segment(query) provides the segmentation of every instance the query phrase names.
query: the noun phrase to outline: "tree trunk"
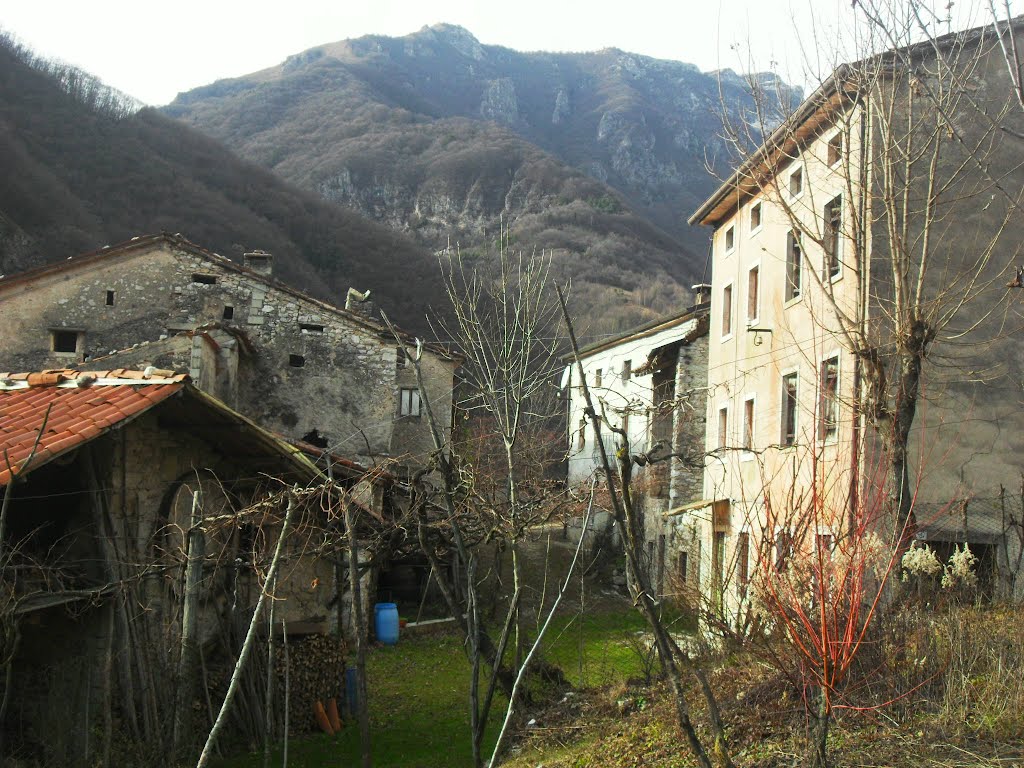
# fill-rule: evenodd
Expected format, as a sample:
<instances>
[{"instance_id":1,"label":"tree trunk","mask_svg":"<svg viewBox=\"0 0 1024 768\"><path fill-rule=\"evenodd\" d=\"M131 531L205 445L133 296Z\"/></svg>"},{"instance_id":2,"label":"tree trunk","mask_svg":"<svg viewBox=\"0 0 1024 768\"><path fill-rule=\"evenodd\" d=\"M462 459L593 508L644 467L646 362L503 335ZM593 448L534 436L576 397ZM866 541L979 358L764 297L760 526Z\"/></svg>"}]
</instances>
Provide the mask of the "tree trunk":
<instances>
[{"instance_id":1,"label":"tree trunk","mask_svg":"<svg viewBox=\"0 0 1024 768\"><path fill-rule=\"evenodd\" d=\"M805 764L810 768L829 768L829 763L827 747L831 716L831 712L826 694L823 689L817 688L817 707L815 712L811 712L811 721L809 725L807 752L805 758Z\"/></svg>"},{"instance_id":2,"label":"tree trunk","mask_svg":"<svg viewBox=\"0 0 1024 768\"><path fill-rule=\"evenodd\" d=\"M366 618L363 611L358 559L359 548L350 503L345 498L342 502L344 519L349 545L348 559L349 571L349 589L352 602L351 614L353 618L356 632L356 654L358 698L360 706L359 720L361 763L362 768L370 768L372 764L372 754L370 736L366 675L366 637L367 629Z\"/></svg>"}]
</instances>

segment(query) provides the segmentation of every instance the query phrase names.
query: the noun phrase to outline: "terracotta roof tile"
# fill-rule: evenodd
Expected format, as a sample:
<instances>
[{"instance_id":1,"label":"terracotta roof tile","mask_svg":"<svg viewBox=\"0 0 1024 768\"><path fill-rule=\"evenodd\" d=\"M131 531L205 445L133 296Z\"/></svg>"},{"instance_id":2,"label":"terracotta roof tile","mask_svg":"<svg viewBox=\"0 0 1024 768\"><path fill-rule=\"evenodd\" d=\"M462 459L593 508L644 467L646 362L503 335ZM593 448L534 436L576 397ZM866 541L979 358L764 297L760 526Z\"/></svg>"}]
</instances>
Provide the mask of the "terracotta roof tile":
<instances>
[{"instance_id":1,"label":"terracotta roof tile","mask_svg":"<svg viewBox=\"0 0 1024 768\"><path fill-rule=\"evenodd\" d=\"M0 386L0 454L5 451L15 474L31 453L48 408L50 414L33 460L35 465L73 449L98 436L109 429L145 411L181 390L188 377L182 374L167 376L167 371L155 371L152 379L147 380L143 372L119 369L112 371L86 372L75 370L61 370L36 373L7 373L0 377L15 384ZM7 485L11 475L6 463L0 458L0 485ZM85 373L103 382L79 387L74 381Z\"/></svg>"}]
</instances>

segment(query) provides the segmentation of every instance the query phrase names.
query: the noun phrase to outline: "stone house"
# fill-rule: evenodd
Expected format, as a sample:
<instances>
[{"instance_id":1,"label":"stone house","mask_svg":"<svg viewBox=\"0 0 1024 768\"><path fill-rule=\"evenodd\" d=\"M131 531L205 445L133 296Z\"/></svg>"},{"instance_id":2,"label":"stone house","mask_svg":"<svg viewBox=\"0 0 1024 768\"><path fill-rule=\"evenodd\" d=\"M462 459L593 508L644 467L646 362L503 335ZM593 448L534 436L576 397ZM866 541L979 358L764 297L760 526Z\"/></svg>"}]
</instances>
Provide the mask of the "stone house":
<instances>
[{"instance_id":1,"label":"stone house","mask_svg":"<svg viewBox=\"0 0 1024 768\"><path fill-rule=\"evenodd\" d=\"M314 488L324 477L303 452L195 387L185 375L162 370L66 371L0 375L0 449L8 459L0 473L0 486L8 492L0 562L5 574L2 642L12 661L12 688L3 728L5 755L33 755L48 764L91 763L101 746L104 717L121 722L121 737L155 745L167 744L167 724L172 721L181 618L186 531L190 528L194 498L201 517L205 552L201 581L198 642L212 670L249 618L259 593L254 564L266 559L280 526L282 504L275 492L287 487ZM318 501L305 507L288 543L276 591L275 613L290 633L323 633L350 622L345 584L328 558L308 554L301 531L326 529ZM380 496L359 491L363 473L344 464L334 474L362 500Z\"/></svg>"},{"instance_id":2,"label":"stone house","mask_svg":"<svg viewBox=\"0 0 1024 768\"><path fill-rule=\"evenodd\" d=\"M1021 190L1024 180L1019 143L1007 139L1024 128L1024 116L1016 104L1006 109L1013 88L991 29L956 34L840 67L725 181L688 221L712 227L712 310L709 341L706 452L702 500L682 516L707 556L698 566L702 593L727 614L740 614L758 557L783 558L820 551L829 559L846 512L882 502L891 485L879 430L887 416L864 406L876 395L866 365L892 365L900 282L908 274L925 296L919 314L930 346L909 457L909 496L918 509L916 537L933 542L969 541L988 566L1016 563L1024 532L991 512L993 505L968 505L972 497L997 497L1001 485L1017 488L1023 467L1018 437L1024 424L1017 391L1024 376L1024 346L1018 334L1005 332L1017 297L1005 284L1022 235L1020 216L993 189ZM943 66L959 67L972 96L938 104L929 101L925 84L937 78L936 56L949 57ZM835 511L838 523L767 517L771 501L812 498ZM911 137L935 164L914 167L915 176L886 173ZM907 224L902 246L890 240L897 219ZM905 253L905 272L891 269L892 253ZM985 157L969 157L966 147L984 148ZM1018 585L1015 573L1001 572L996 577ZM795 527L803 527L802 544L794 543ZM928 195L936 213L924 219ZM913 102L915 111L909 119L901 105Z\"/></svg>"},{"instance_id":3,"label":"stone house","mask_svg":"<svg viewBox=\"0 0 1024 768\"><path fill-rule=\"evenodd\" d=\"M651 583L660 595L677 589L676 564L687 561L684 553L690 542L682 540L675 531L676 509L702 496L702 472L691 468L679 457L703 453L709 306L707 286L695 286L695 305L678 314L662 317L612 338L600 340L580 349L580 359L593 400L610 424L626 431L633 453L673 454L673 458L636 469L634 489L643 518ZM601 473L600 453L584 411L586 407L575 364L566 364L561 387L567 394L568 483L578 487ZM600 437L611 462L621 441L610 431ZM595 530L610 529L612 521L606 512L591 523Z\"/></svg>"},{"instance_id":4,"label":"stone house","mask_svg":"<svg viewBox=\"0 0 1024 768\"><path fill-rule=\"evenodd\" d=\"M399 355L394 338L383 324L370 316L365 296L350 290L345 309L310 297L273 278L273 256L259 251L246 254L242 266L176 236L165 233L143 237L0 280L0 347L7 370L39 370L99 361L105 367L158 367L189 372L194 383L271 431L313 443L366 464L389 459L416 464L433 448L424 419L420 418L420 397L412 368ZM423 366L429 395L442 424L450 423L454 360L438 347L426 345Z\"/></svg>"}]
</instances>

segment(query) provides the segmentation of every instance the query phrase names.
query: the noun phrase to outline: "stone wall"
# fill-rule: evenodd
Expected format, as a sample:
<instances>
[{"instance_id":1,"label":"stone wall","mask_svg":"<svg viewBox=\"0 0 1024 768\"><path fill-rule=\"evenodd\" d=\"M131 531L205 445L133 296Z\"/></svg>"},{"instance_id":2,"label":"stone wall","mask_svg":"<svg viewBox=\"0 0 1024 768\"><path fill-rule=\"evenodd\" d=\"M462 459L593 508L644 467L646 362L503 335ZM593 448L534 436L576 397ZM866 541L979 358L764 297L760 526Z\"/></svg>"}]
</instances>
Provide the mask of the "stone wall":
<instances>
[{"instance_id":1,"label":"stone wall","mask_svg":"<svg viewBox=\"0 0 1024 768\"><path fill-rule=\"evenodd\" d=\"M150 364L190 370L197 384L268 429L299 439L315 431L338 453L367 461L391 455L411 457L424 456L431 443L424 419L404 419L399 416L399 378L409 378L396 364L396 346L387 331L371 320L302 295L225 259L185 246L173 238L159 238L140 246L125 248L14 283L0 282L0 370L17 371L56 367L85 367L98 358L95 367ZM449 425L453 362L428 349L424 354L428 387L441 424ZM172 340L176 335L213 324L222 326L186 349ZM76 351L56 352L56 346L72 344Z\"/></svg>"},{"instance_id":2,"label":"stone wall","mask_svg":"<svg viewBox=\"0 0 1024 768\"><path fill-rule=\"evenodd\" d=\"M680 346L677 359L675 392L680 403L673 411L673 452L700 456L704 451L707 417L708 335L704 333L689 344ZM677 459L672 461L670 476L669 507L673 508L701 498L703 489L703 467L695 468Z\"/></svg>"}]
</instances>

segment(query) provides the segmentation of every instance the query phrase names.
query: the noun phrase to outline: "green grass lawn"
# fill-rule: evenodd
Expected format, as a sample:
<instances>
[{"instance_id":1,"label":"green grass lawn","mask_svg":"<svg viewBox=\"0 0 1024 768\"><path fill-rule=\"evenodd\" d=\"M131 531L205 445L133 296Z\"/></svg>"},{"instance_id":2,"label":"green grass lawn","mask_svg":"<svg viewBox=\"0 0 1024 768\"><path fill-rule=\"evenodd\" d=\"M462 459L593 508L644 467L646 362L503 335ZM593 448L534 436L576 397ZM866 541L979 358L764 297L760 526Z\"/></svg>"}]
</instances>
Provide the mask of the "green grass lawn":
<instances>
[{"instance_id":1,"label":"green grass lawn","mask_svg":"<svg viewBox=\"0 0 1024 768\"><path fill-rule=\"evenodd\" d=\"M460 638L450 633L441 635L406 636L394 647L374 647L368 655L368 680L374 765L388 768L445 768L471 765L468 729L468 686L471 671ZM624 640L644 627L642 619L624 602L621 608L583 615L573 614L558 617L550 629L544 648L545 659L560 665L572 684L590 686L610 683L640 674L640 659ZM289 746L289 768L357 765L359 753L358 727L348 722L342 732L334 737L322 735L293 739ZM250 754L214 762L215 768L254 768L262 765L262 754ZM493 745L504 714L505 699L497 697L487 740L487 753ZM276 749L273 765L280 765L280 747Z\"/></svg>"}]
</instances>

